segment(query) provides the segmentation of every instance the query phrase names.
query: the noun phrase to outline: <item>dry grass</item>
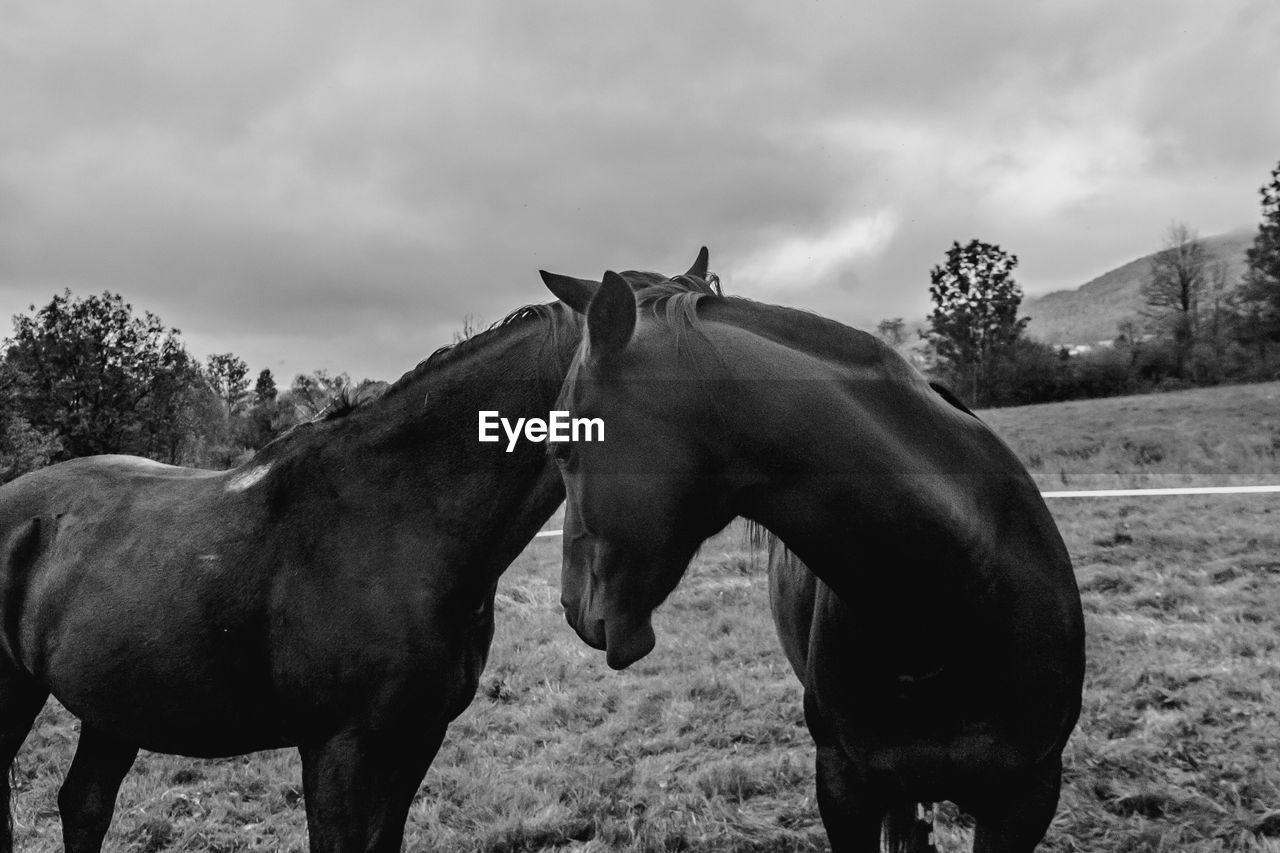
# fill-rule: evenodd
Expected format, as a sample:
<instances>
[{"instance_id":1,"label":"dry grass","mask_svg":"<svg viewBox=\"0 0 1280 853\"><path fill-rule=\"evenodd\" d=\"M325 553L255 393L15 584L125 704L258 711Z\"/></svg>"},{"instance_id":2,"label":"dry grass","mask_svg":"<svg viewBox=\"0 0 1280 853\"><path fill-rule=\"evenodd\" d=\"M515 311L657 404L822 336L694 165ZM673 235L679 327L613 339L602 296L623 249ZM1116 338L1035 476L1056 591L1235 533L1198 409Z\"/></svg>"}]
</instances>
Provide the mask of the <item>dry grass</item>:
<instances>
[{"instance_id":1,"label":"dry grass","mask_svg":"<svg viewBox=\"0 0 1280 853\"><path fill-rule=\"evenodd\" d=\"M986 411L981 414L1014 448L1043 489L1205 485L1238 485L1280 482L1280 382L1261 384L1198 389L1179 392L1038 405Z\"/></svg>"},{"instance_id":2,"label":"dry grass","mask_svg":"<svg viewBox=\"0 0 1280 853\"><path fill-rule=\"evenodd\" d=\"M781 654L769 618L762 562L734 529L707 544L683 585L658 615L659 649L626 673L614 673L564 625L557 602L558 543L538 539L505 575L500 591L497 636L477 700L454 724L410 814L407 849L522 851L555 850L823 850L826 846L813 799L812 748L802 723L798 687ZM1084 715L1066 755L1066 785L1059 814L1042 849L1053 851L1280 851L1280 496L1055 501L1052 506L1077 567L1091 635ZM1273 384L987 412L1046 486L1161 482L1280 482L1280 386ZM285 751L212 762L143 754L123 789L107 847L120 851L304 850L305 838L297 759ZM20 850L59 850L55 795L74 746L75 721L50 704L17 761L15 814ZM969 849L965 817L944 806L938 818L947 850Z\"/></svg>"}]
</instances>

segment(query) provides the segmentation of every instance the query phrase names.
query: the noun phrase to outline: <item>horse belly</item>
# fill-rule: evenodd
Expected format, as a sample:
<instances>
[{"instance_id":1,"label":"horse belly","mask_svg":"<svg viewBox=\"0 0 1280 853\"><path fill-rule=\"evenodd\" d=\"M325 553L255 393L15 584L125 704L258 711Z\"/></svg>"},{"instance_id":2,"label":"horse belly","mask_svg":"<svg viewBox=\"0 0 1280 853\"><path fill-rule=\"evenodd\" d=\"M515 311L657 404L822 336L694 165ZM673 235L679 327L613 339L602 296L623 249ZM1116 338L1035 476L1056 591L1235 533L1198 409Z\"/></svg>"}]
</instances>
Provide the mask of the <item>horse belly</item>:
<instances>
[{"instance_id":1,"label":"horse belly","mask_svg":"<svg viewBox=\"0 0 1280 853\"><path fill-rule=\"evenodd\" d=\"M231 755L282 745L285 740L272 699L273 693L244 647L231 643L224 647L190 640L135 642L133 637L114 636L108 631L98 631L77 649L64 644L48 657L42 677L53 695L78 718L151 751L201 756Z\"/></svg>"},{"instance_id":2,"label":"horse belly","mask_svg":"<svg viewBox=\"0 0 1280 853\"><path fill-rule=\"evenodd\" d=\"M46 573L34 590L24 611L21 649L25 664L74 715L120 738L154 751L205 756L234 754L280 745L283 736L274 706L261 618L242 601L228 600L217 608L218 590L205 587L198 578L176 569L165 572L138 572L104 559L86 567L69 560Z\"/></svg>"}]
</instances>

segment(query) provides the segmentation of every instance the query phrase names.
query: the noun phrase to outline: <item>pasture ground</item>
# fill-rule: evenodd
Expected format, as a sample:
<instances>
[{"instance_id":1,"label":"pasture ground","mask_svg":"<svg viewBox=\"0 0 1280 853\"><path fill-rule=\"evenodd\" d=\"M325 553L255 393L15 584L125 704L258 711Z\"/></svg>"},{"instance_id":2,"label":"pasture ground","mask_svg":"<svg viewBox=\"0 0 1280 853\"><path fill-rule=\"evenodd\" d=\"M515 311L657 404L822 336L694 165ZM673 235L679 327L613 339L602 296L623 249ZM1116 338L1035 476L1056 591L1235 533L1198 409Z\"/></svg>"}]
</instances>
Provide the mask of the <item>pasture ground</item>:
<instances>
[{"instance_id":1,"label":"pasture ground","mask_svg":"<svg viewBox=\"0 0 1280 853\"><path fill-rule=\"evenodd\" d=\"M681 587L658 614L656 652L625 673L614 673L566 627L557 605L558 540L535 540L500 585L496 641L476 701L455 723L411 810L406 849L459 851L618 850L823 850L826 846L813 797L812 748L801 718L800 691L778 647L768 613L764 565L735 526L707 544ZM1058 816L1042 848L1049 851L1280 851L1280 496L1056 500L1051 505L1077 568L1088 621L1088 676L1082 721L1066 753L1066 784ZM1043 488L1280 482L1280 385L1270 384L992 411L983 414L1023 457ZM142 754L121 793L107 848L128 851L306 850L298 764L291 751L203 761ZM55 793L75 748L76 722L51 701L15 764L15 830L20 850L60 850ZM937 819L944 850L967 850L970 828L964 816L944 804Z\"/></svg>"}]
</instances>

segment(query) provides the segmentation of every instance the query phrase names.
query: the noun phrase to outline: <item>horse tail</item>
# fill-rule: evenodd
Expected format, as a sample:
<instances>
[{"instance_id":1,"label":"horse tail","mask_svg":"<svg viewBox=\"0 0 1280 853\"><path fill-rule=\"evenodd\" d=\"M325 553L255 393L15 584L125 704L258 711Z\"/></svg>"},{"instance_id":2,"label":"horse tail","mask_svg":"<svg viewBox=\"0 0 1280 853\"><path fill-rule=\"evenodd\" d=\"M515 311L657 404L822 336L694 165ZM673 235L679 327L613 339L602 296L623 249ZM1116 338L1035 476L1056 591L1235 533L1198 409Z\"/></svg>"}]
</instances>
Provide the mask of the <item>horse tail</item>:
<instances>
[{"instance_id":1,"label":"horse tail","mask_svg":"<svg viewBox=\"0 0 1280 853\"><path fill-rule=\"evenodd\" d=\"M887 812L882 822L882 830L886 853L938 853L932 841L932 821L923 819L918 815L917 806L922 804L926 810L931 810L931 804L906 803L894 806Z\"/></svg>"}]
</instances>

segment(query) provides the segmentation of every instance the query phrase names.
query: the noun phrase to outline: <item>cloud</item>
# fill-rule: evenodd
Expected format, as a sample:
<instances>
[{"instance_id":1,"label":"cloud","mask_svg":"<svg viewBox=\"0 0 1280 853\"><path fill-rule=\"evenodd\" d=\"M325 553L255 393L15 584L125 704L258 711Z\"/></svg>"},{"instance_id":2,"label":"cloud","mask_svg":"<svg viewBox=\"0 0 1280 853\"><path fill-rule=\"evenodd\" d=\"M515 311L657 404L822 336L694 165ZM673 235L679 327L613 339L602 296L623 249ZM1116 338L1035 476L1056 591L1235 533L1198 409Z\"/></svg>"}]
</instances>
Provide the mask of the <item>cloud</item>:
<instances>
[{"instance_id":1,"label":"cloud","mask_svg":"<svg viewBox=\"0 0 1280 853\"><path fill-rule=\"evenodd\" d=\"M229 350L286 374L318 367L391 378L448 339L466 315L493 321L524 302L546 299L537 268L594 276L611 267L681 271L703 243L732 289L801 305L855 324L926 311L928 269L954 240L989 239L1018 254L1028 290L1073 286L1154 246L1171 217L1212 233L1256 221L1256 189L1275 162L1280 115L1264 107L1280 82L1272 48L1280 34L1280 8L1269 2L1033 5L1013 2L879 4L674 3L388 4L367 8L337 2L225 3L192 9L152 0L124 0L108 5L10 4L0 14L0 101L9 119L0 147L0 317L70 287L81 293L111 288L177 326L200 353Z\"/></svg>"},{"instance_id":2,"label":"cloud","mask_svg":"<svg viewBox=\"0 0 1280 853\"><path fill-rule=\"evenodd\" d=\"M897 229L896 218L890 210L881 210L868 215L856 216L816 235L798 234L787 235L750 255L742 264L743 273L736 282L744 293L775 297L782 297L791 292L833 285L841 274L853 268L860 262L881 254L890 243Z\"/></svg>"}]
</instances>

